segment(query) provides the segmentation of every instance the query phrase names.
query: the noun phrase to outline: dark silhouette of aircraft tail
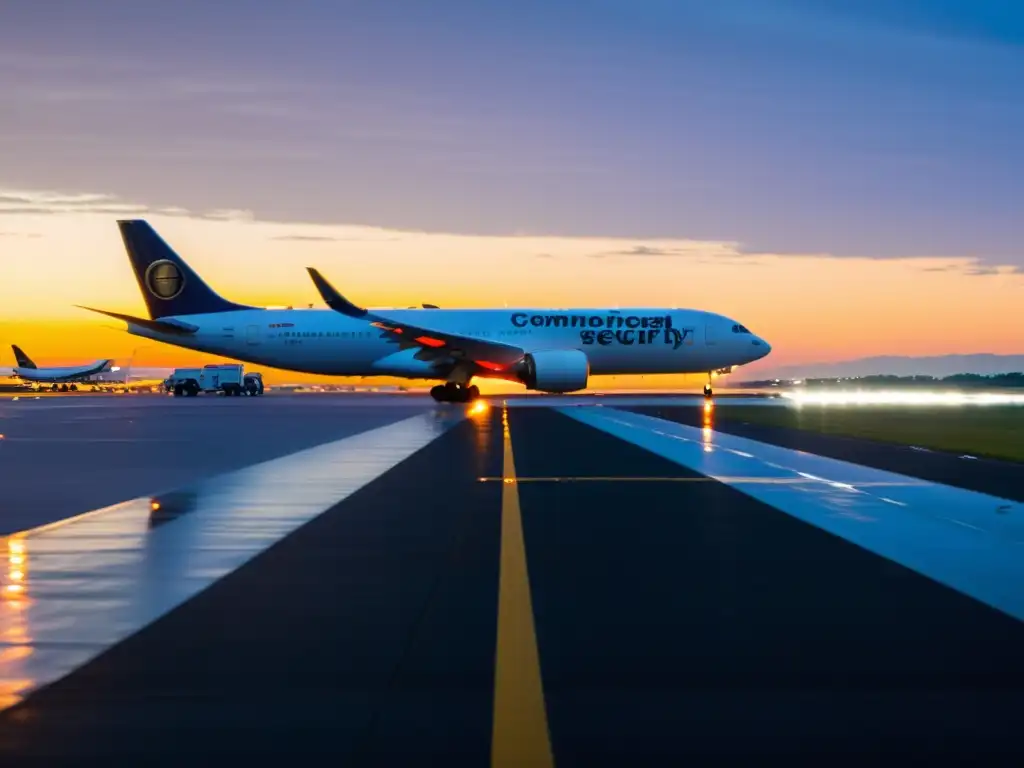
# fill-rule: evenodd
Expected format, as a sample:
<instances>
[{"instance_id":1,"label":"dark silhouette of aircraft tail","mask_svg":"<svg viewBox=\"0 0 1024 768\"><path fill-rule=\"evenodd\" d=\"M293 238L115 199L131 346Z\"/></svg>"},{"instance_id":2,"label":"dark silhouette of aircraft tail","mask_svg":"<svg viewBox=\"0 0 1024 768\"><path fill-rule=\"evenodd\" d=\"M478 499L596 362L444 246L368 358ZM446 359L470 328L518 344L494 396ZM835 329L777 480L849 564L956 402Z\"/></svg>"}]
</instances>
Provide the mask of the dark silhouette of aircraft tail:
<instances>
[{"instance_id":1,"label":"dark silhouette of aircraft tail","mask_svg":"<svg viewBox=\"0 0 1024 768\"><path fill-rule=\"evenodd\" d=\"M12 348L18 367L26 369L36 369L37 365L28 357L20 347L12 344Z\"/></svg>"},{"instance_id":2,"label":"dark silhouette of aircraft tail","mask_svg":"<svg viewBox=\"0 0 1024 768\"><path fill-rule=\"evenodd\" d=\"M119 220L118 225L123 242L152 321L166 317L213 313L256 308L227 301L206 284L145 220Z\"/></svg>"}]
</instances>

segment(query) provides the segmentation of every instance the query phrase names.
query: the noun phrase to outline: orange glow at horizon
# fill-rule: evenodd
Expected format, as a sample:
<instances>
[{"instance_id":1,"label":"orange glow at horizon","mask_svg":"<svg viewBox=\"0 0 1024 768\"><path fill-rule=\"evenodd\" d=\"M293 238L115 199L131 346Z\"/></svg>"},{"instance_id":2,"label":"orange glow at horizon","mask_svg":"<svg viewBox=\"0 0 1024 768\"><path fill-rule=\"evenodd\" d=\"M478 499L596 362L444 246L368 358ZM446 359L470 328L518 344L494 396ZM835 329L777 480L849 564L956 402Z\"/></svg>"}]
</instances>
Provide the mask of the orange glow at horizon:
<instances>
[{"instance_id":1,"label":"orange glow at horizon","mask_svg":"<svg viewBox=\"0 0 1024 768\"><path fill-rule=\"evenodd\" d=\"M1024 337L1008 317L1015 317L1024 298L1024 275L1003 272L969 277L970 259L934 258L891 260L734 253L721 243L689 244L690 256L606 256L638 242L656 246L689 241L589 238L456 236L447 234L389 233L369 228L151 216L150 221L206 282L228 299L263 306L323 307L304 267L316 266L351 300L372 307L407 307L430 303L446 307L690 307L728 314L770 341L774 352L763 361L737 369L731 377L757 377L757 371L794 363L828 362L877 355L936 355L979 352L1015 354L1024 352ZM14 365L9 344L18 343L39 365L62 365L112 356L123 368L131 359L136 367L174 367L222 360L128 335L122 323L72 307L79 304L147 316L112 217L92 214L11 215L5 216L5 228L37 236L3 238L0 260L0 369ZM338 377L319 377L259 368L269 382L346 382ZM336 238L333 242L274 241L301 231ZM652 377L617 377L613 386L642 388ZM705 376L685 377L685 386L702 386ZM488 261L483 281L480 265Z\"/></svg>"}]
</instances>

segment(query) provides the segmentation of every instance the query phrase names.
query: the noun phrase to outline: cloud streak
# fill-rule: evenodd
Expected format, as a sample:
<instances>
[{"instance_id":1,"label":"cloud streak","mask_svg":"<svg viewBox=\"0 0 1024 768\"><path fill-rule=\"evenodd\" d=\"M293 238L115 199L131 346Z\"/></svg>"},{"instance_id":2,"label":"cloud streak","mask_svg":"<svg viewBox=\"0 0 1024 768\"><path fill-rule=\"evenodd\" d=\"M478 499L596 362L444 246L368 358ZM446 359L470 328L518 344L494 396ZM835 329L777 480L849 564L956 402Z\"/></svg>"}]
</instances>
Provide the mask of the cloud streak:
<instances>
[{"instance_id":1,"label":"cloud streak","mask_svg":"<svg viewBox=\"0 0 1024 768\"><path fill-rule=\"evenodd\" d=\"M1024 274L1024 269L1014 264L995 264L976 256L940 256L921 254L904 257L842 256L826 253L763 252L745 249L740 242L729 240L665 239L638 243L609 237L567 237L519 234L478 236L440 231L401 230L341 222L327 224L300 222L316 228L312 231L285 231L266 235L269 241L302 245L356 243L374 244L437 236L462 238L486 237L494 241L515 242L559 243L559 248L525 252L522 256L549 261L572 259L658 261L684 260L695 264L750 267L768 265L772 259L799 260L932 261L921 266L921 271L931 273L954 272L973 277L993 277ZM247 209L221 208L194 210L180 206L157 206L132 202L107 193L14 189L0 188L0 217L83 215L110 216L116 218L164 217L271 225L284 228L296 223L262 217ZM5 230L0 236L33 238L42 236ZM587 251L586 243L604 243L604 249Z\"/></svg>"},{"instance_id":2,"label":"cloud streak","mask_svg":"<svg viewBox=\"0 0 1024 768\"><path fill-rule=\"evenodd\" d=\"M337 242L338 238L330 236L292 234L287 235L281 235L270 238L275 241L302 242Z\"/></svg>"},{"instance_id":3,"label":"cloud streak","mask_svg":"<svg viewBox=\"0 0 1024 768\"><path fill-rule=\"evenodd\" d=\"M682 258L705 264L760 266L759 257L783 257L789 259L861 259L881 261L933 260L937 258L934 254L915 254L901 257L864 255L851 256L826 253L773 253L744 249L738 242L720 241L692 241L683 245L657 246L641 244L626 248L588 254L589 258L600 259L610 259L619 257L647 259L663 259ZM1011 264L992 264L979 257L942 257L956 259L956 263L922 267L923 272L959 272L966 276L992 276L1024 274L1024 268Z\"/></svg>"},{"instance_id":4,"label":"cloud streak","mask_svg":"<svg viewBox=\"0 0 1024 768\"><path fill-rule=\"evenodd\" d=\"M662 246L638 245L625 249L599 252L590 254L590 258L606 258L619 256L632 257L682 257L707 256L716 253L724 255L735 255L740 253L737 243L714 241L693 241L680 245Z\"/></svg>"},{"instance_id":5,"label":"cloud streak","mask_svg":"<svg viewBox=\"0 0 1024 768\"><path fill-rule=\"evenodd\" d=\"M993 266L985 264L976 258L967 258L960 260L956 263L923 267L921 271L928 273L947 273L954 272L966 276L972 277L983 276L1024 275L1024 268L1014 265L1007 265Z\"/></svg>"},{"instance_id":6,"label":"cloud streak","mask_svg":"<svg viewBox=\"0 0 1024 768\"><path fill-rule=\"evenodd\" d=\"M237 209L214 209L206 211L194 211L176 206L154 206L124 202L114 195L89 193L68 193L56 191L0 190L0 216L27 215L95 214L122 217L160 216L193 218L210 220L255 221L255 215L251 210Z\"/></svg>"}]
</instances>

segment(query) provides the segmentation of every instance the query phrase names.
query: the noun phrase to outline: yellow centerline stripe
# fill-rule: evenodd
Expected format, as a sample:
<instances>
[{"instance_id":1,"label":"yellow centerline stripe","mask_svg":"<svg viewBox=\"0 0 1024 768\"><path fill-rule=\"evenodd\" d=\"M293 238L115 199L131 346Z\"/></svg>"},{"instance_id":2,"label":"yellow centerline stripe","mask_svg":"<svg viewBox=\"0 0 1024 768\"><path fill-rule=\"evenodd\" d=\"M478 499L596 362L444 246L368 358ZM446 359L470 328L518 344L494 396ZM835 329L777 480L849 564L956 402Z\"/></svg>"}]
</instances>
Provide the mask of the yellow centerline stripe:
<instances>
[{"instance_id":1,"label":"yellow centerline stripe","mask_svg":"<svg viewBox=\"0 0 1024 768\"><path fill-rule=\"evenodd\" d=\"M503 434L504 452L499 592L491 766L504 768L553 767L554 762L549 733L534 624L521 515L507 409L503 409Z\"/></svg>"}]
</instances>

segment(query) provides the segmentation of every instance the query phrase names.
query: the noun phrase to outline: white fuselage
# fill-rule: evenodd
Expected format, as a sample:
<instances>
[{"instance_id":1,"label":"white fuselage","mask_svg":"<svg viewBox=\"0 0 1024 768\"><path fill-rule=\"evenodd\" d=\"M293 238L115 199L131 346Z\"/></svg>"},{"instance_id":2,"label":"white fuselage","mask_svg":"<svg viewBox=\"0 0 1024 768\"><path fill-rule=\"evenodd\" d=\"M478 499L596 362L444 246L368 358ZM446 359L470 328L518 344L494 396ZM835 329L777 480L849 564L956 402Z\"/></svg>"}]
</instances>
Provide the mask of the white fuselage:
<instances>
[{"instance_id":1,"label":"white fuselage","mask_svg":"<svg viewBox=\"0 0 1024 768\"><path fill-rule=\"evenodd\" d=\"M647 308L619 309L409 309L375 310L392 320L511 345L533 352L544 350L582 350L588 357L591 375L701 373L752 362L766 355L771 348L763 341L725 316L695 310ZM164 333L129 323L128 331L134 335L254 364L306 373L343 376L391 376L411 378L438 378L437 371L429 362L415 359L417 349L402 349L368 322L323 309L251 309L173 318L200 329L190 336Z\"/></svg>"},{"instance_id":2,"label":"white fuselage","mask_svg":"<svg viewBox=\"0 0 1024 768\"><path fill-rule=\"evenodd\" d=\"M64 367L33 368L15 367L12 371L13 376L29 382L44 383L65 383L91 381L109 368L109 361L101 360L84 366Z\"/></svg>"}]
</instances>

